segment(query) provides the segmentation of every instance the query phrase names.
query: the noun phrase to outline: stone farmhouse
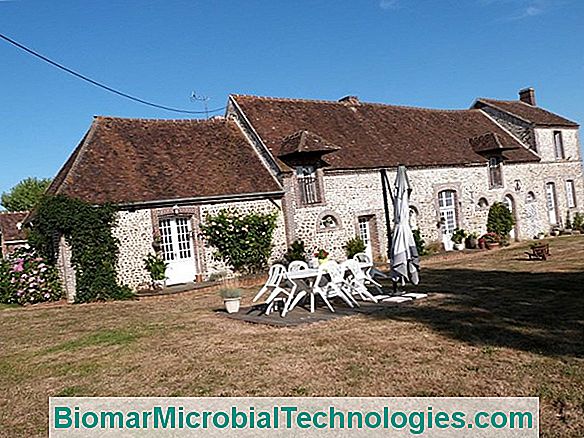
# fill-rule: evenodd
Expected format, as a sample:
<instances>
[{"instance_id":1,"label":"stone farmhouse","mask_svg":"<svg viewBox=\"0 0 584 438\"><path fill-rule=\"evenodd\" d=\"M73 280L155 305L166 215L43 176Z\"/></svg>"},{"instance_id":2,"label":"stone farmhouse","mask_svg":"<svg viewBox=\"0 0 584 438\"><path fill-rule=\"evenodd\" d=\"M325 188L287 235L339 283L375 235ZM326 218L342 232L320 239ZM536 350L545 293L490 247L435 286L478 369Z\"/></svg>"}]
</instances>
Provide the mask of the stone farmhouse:
<instances>
[{"instance_id":1,"label":"stone farmhouse","mask_svg":"<svg viewBox=\"0 0 584 438\"><path fill-rule=\"evenodd\" d=\"M584 206L584 181L580 150L578 124L536 106L534 89L521 90L519 100L477 99L469 110L437 110L361 102L352 95L336 101L308 100L230 95L225 116L206 120L154 120L96 117L84 138L58 174L49 190L95 203L113 202L119 206L119 223L114 232L120 241L119 277L122 282L134 288L149 280L142 261L153 249L154 235L162 236L162 255L168 263L169 284L201 280L224 269L201 239L199 226L206 216L227 207L244 211L278 211L279 218L274 238L273 260L279 259L294 240L303 240L308 249L325 248L336 258L343 259L346 240L360 235L373 259L381 261L387 257L391 212L389 193L398 164L406 165L413 190L411 197L411 225L420 229L425 241L441 241L449 250L451 233L458 227L483 234L490 204L499 201L505 202L517 221L511 237L519 241L563 225L566 219ZM63 258L66 267L67 248L63 246Z\"/></svg>"}]
</instances>

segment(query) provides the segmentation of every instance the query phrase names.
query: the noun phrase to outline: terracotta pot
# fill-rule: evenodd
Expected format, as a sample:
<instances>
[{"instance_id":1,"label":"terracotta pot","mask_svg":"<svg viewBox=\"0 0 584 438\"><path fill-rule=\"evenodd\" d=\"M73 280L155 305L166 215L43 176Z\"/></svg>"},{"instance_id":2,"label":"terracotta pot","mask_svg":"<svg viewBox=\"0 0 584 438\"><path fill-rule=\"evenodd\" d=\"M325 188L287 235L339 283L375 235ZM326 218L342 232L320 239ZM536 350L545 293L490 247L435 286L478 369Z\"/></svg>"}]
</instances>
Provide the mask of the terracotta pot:
<instances>
[{"instance_id":1,"label":"terracotta pot","mask_svg":"<svg viewBox=\"0 0 584 438\"><path fill-rule=\"evenodd\" d=\"M499 242L485 242L485 244L486 248L490 250L491 249L497 248L501 245L500 244Z\"/></svg>"}]
</instances>

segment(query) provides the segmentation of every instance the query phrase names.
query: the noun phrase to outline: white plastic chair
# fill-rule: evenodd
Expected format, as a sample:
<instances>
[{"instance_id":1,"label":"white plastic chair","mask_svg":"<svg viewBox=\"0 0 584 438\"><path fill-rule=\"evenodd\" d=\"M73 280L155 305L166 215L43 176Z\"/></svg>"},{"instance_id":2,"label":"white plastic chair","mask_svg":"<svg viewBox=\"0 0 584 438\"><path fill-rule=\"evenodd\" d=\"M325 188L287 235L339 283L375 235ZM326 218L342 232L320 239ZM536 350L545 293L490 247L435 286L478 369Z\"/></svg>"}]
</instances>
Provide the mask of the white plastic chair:
<instances>
[{"instance_id":1,"label":"white plastic chair","mask_svg":"<svg viewBox=\"0 0 584 438\"><path fill-rule=\"evenodd\" d=\"M288 267L288 272L296 272L300 270L308 269L309 267L307 263L305 261L295 260L290 263Z\"/></svg>"},{"instance_id":2,"label":"white plastic chair","mask_svg":"<svg viewBox=\"0 0 584 438\"><path fill-rule=\"evenodd\" d=\"M278 295L283 294L289 296L291 292L280 286L286 279L286 269L283 265L275 264L270 268L267 281L253 299L252 302L256 302L261 296L269 291L269 295L265 302L267 306L265 314L269 314L273 308L275 299Z\"/></svg>"},{"instance_id":3,"label":"white plastic chair","mask_svg":"<svg viewBox=\"0 0 584 438\"><path fill-rule=\"evenodd\" d=\"M290 311L293 306L292 305L298 286L297 281L289 280L292 285L292 288L288 297L285 303L281 316L285 317L288 312ZM295 260L290 263L288 267L288 272L292 273L304 270L309 269L308 265L305 261ZM302 290L299 295L297 300L295 301L296 303L308 293L306 291Z\"/></svg>"},{"instance_id":4,"label":"white plastic chair","mask_svg":"<svg viewBox=\"0 0 584 438\"><path fill-rule=\"evenodd\" d=\"M315 282L314 287L321 296L324 294L327 299L338 297L347 303L351 307L359 306L359 305L352 295L352 288L349 283L345 280L344 275L345 269L332 259L319 266L319 275ZM325 284L321 284L321 279L324 274L326 274L330 277L330 281Z\"/></svg>"},{"instance_id":5,"label":"white plastic chair","mask_svg":"<svg viewBox=\"0 0 584 438\"><path fill-rule=\"evenodd\" d=\"M374 279L374 274L379 273L383 274L383 276L388 277L373 267L373 263L367 254L362 252L354 255L353 259L358 263L360 267L363 271L367 282L371 283L380 293L383 293L382 285Z\"/></svg>"},{"instance_id":6,"label":"white plastic chair","mask_svg":"<svg viewBox=\"0 0 584 438\"><path fill-rule=\"evenodd\" d=\"M356 294L360 296L362 300L366 301L366 300L375 302L379 301L371 293L367 288L365 284L367 278L364 272L359 265L357 261L353 259L345 260L342 265L349 274L347 280L350 286L352 287L354 296Z\"/></svg>"}]
</instances>

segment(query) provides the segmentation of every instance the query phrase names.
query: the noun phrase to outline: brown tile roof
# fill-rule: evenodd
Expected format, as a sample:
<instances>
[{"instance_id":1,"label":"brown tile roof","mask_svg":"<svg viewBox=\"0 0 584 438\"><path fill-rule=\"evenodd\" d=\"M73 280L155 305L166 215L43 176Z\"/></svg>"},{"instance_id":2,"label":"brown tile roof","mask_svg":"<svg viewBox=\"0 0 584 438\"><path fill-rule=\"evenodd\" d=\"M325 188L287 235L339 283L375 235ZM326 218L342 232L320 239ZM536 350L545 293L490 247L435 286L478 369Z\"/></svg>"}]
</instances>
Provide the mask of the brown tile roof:
<instances>
[{"instance_id":1,"label":"brown tile roof","mask_svg":"<svg viewBox=\"0 0 584 438\"><path fill-rule=\"evenodd\" d=\"M0 212L0 239L2 242L13 241L26 240L26 235L24 229L19 229L18 224L22 224L29 213L25 211L26 212Z\"/></svg>"},{"instance_id":2,"label":"brown tile roof","mask_svg":"<svg viewBox=\"0 0 584 438\"><path fill-rule=\"evenodd\" d=\"M476 101L475 107L480 108L482 104L496 108L511 115L513 115L530 123L541 126L551 126L574 127L580 126L572 121L537 106L533 106L519 100L508 101L481 98Z\"/></svg>"},{"instance_id":3,"label":"brown tile roof","mask_svg":"<svg viewBox=\"0 0 584 438\"><path fill-rule=\"evenodd\" d=\"M468 139L490 132L497 134L504 146L518 146L518 149L505 152L505 156L512 162L539 161L538 157L480 110L437 110L357 102L353 100L342 102L290 99L237 95L232 96L273 155L279 156L284 138L300 130L307 130L322 137L333 144L339 146L340 150L326 155L323 159L333 168L343 169L393 167L402 164L410 166L436 166L484 163L486 159L472 150Z\"/></svg>"},{"instance_id":4,"label":"brown tile roof","mask_svg":"<svg viewBox=\"0 0 584 438\"><path fill-rule=\"evenodd\" d=\"M263 164L236 124L223 118L208 120L157 120L96 117L89 131L58 174L48 192L64 194L97 204L108 202L120 204L203 197L215 197L273 192L281 192L282 188Z\"/></svg>"},{"instance_id":5,"label":"brown tile roof","mask_svg":"<svg viewBox=\"0 0 584 438\"><path fill-rule=\"evenodd\" d=\"M469 139L469 142L474 151L478 153L501 152L512 149L517 149L518 146L505 147L502 143L500 137L496 134L492 133L488 133L480 136Z\"/></svg>"},{"instance_id":6,"label":"brown tile roof","mask_svg":"<svg viewBox=\"0 0 584 438\"><path fill-rule=\"evenodd\" d=\"M334 145L317 135L305 130L301 130L283 139L280 151L279 156L283 156L300 153L315 153L326 154L340 149L340 147Z\"/></svg>"}]
</instances>

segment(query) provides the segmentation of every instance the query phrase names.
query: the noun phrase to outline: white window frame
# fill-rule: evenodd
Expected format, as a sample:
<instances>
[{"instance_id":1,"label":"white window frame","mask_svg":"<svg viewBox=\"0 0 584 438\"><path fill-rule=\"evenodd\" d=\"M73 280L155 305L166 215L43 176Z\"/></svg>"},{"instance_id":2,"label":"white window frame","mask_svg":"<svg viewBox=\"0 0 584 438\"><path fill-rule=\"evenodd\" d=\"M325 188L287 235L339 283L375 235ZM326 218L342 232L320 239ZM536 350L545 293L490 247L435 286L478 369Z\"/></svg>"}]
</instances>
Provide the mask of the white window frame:
<instances>
[{"instance_id":1,"label":"white window frame","mask_svg":"<svg viewBox=\"0 0 584 438\"><path fill-rule=\"evenodd\" d=\"M574 180L565 180L565 187L567 200L567 204L568 208L574 208L577 206Z\"/></svg>"},{"instance_id":2,"label":"white window frame","mask_svg":"<svg viewBox=\"0 0 584 438\"><path fill-rule=\"evenodd\" d=\"M442 230L443 234L451 234L458 226L458 214L456 206L457 198L456 190L447 189L439 192L438 197L439 213L443 226Z\"/></svg>"},{"instance_id":3,"label":"white window frame","mask_svg":"<svg viewBox=\"0 0 584 438\"><path fill-rule=\"evenodd\" d=\"M563 136L562 131L556 130L557 131L553 131L553 138L554 144L555 158L558 159L565 159L565 152L564 147Z\"/></svg>"}]
</instances>

